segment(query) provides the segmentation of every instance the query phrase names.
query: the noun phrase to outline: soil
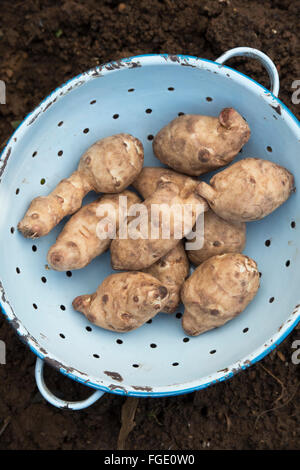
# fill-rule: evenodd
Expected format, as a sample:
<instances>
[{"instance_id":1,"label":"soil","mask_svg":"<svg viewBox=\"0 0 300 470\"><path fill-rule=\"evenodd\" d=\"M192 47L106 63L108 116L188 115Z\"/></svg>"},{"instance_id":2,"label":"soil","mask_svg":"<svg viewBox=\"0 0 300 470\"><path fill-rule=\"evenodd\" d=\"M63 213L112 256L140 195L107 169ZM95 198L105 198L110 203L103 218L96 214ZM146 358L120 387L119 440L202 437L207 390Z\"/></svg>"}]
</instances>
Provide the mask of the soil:
<instances>
[{"instance_id":1,"label":"soil","mask_svg":"<svg viewBox=\"0 0 300 470\"><path fill-rule=\"evenodd\" d=\"M0 27L0 78L7 84L7 104L0 107L0 145L3 146L16 124L55 88L70 78L96 65L119 58L150 52L182 53L213 59L228 49L237 46L249 46L261 49L271 57L277 65L281 81L280 99L299 117L300 107L292 103L292 82L300 77L298 26L300 3L292 0L201 0L142 0L138 2L127 0L123 3L113 0L62 1L40 0L16 1L2 0ZM293 340L300 339L300 330L294 330L281 346L261 362L228 381L198 392L179 397L139 400L135 418L136 425L127 440L126 449L299 449L300 425L299 383L300 367L291 362ZM7 365L0 367L0 449L116 449L121 422L121 409L125 398L107 394L91 408L80 412L60 411L47 404L37 390L34 378L35 356L20 341L1 315L0 322L0 338L7 344ZM69 380L50 368L46 368L46 379L49 386L58 396L76 400L87 396L90 392L87 388ZM256 61L236 59L229 63L268 87L268 76Z\"/></svg>"}]
</instances>

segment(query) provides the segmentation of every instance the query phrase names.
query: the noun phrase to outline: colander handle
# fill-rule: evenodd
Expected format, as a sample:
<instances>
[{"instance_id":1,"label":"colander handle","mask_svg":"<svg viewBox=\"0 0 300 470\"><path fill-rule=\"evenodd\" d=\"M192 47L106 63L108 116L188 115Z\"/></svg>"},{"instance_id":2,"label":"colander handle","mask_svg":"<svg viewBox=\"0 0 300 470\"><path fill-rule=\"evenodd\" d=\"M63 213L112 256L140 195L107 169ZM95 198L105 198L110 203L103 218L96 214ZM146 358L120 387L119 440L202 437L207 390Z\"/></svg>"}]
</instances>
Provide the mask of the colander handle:
<instances>
[{"instance_id":1,"label":"colander handle","mask_svg":"<svg viewBox=\"0 0 300 470\"><path fill-rule=\"evenodd\" d=\"M253 48L247 47L238 47L229 50L216 59L216 63L223 64L228 60L233 57L241 56L250 57L258 60L264 66L268 73L270 80L270 89L273 95L277 97L279 92L279 77L277 69L275 65L271 59L264 53L259 50Z\"/></svg>"},{"instance_id":2,"label":"colander handle","mask_svg":"<svg viewBox=\"0 0 300 470\"><path fill-rule=\"evenodd\" d=\"M38 357L36 361L35 375L37 386L39 390L42 395L49 403L58 408L64 409L75 410L80 410L88 407L95 403L99 399L103 396L104 392L99 390L93 393L90 397L85 400L76 402L67 401L57 398L48 388L45 383L43 373L44 361Z\"/></svg>"}]
</instances>

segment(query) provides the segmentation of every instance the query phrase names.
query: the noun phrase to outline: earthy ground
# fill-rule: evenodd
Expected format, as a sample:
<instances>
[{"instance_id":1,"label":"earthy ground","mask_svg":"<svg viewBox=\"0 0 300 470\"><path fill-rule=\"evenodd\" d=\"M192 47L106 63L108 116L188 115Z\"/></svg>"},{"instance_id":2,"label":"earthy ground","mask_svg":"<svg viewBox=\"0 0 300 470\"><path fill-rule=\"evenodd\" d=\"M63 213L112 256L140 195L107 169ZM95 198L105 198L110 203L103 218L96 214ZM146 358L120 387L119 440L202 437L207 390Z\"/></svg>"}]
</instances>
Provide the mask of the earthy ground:
<instances>
[{"instance_id":1,"label":"earthy ground","mask_svg":"<svg viewBox=\"0 0 300 470\"><path fill-rule=\"evenodd\" d=\"M255 47L265 51L277 64L281 80L280 98L299 117L300 106L291 104L292 82L300 78L298 33L300 9L299 2L291 0L211 0L148 0L119 2L114 0L60 1L40 0L18 1L2 0L0 24L0 78L7 83L7 106L0 106L0 145L2 146L13 131L14 126L46 96L64 81L97 64L132 55L153 52L182 53L213 59L226 50L239 45ZM295 330L278 349L260 363L226 382L200 392L173 398L140 400L136 412L136 426L127 439L127 449L299 449L300 425L299 387L300 367L292 364L291 360L293 340L300 339L300 330ZM0 449L116 449L124 398L108 395L88 410L80 412L59 411L47 404L37 391L34 378L35 357L19 340L1 316L0 321L0 339L7 343L7 366L0 366ZM83 398L90 393L86 388L70 381L54 371L47 369L47 380L51 388L60 396L71 399ZM230 63L268 87L267 75L256 62L238 59Z\"/></svg>"}]
</instances>

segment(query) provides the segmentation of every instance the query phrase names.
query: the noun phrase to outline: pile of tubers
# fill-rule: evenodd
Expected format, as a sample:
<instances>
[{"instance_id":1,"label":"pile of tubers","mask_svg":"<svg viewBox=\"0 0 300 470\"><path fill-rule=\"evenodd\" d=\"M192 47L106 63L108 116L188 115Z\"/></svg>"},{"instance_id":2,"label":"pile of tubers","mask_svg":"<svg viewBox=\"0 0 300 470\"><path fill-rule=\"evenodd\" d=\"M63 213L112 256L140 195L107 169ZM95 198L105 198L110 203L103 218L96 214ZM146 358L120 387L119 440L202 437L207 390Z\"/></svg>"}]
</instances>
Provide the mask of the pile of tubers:
<instances>
[{"instance_id":1,"label":"pile of tubers","mask_svg":"<svg viewBox=\"0 0 300 470\"><path fill-rule=\"evenodd\" d=\"M84 268L96 257L110 249L112 268L122 271L108 276L93 294L80 295L73 300L73 308L82 313L95 325L116 332L127 332L140 327L160 312L174 313L182 300L185 308L182 320L182 328L189 336L196 336L224 324L242 312L255 296L259 288L259 272L255 261L242 253L246 242L246 222L259 220L268 215L286 201L294 190L294 177L288 170L270 161L256 158L244 158L215 174L208 184L197 177L202 174L221 168L232 162L250 137L250 129L244 118L234 108L224 108L217 117L197 115L180 115L158 132L153 141L153 151L158 160L169 167L143 167L144 153L142 142L131 135L123 133L102 139L93 144L81 157L77 170L67 178L62 180L48 196L34 198L24 217L17 226L24 237L35 239L47 235L66 215L72 215L49 250L47 258L49 267L60 272ZM154 223L148 216L140 219L147 228L147 237L137 228L137 236L124 238L120 233L122 224L128 228L131 221L128 210L138 204L141 214L148 213L155 204L163 204L164 212L173 223L168 239L162 235L161 219ZM193 228L201 215L204 221L202 246L193 249ZM190 228L186 230L185 219L178 222L174 214L170 216L173 205L180 208L189 207ZM84 196L91 190L102 194L96 201L81 207ZM102 223L107 234L116 220L114 236L100 237L96 228ZM127 197L127 213L123 208L120 195ZM152 236L152 228L158 229L158 236ZM192 241L188 248L184 241L185 237ZM190 262L196 267L190 276ZM181 237L176 236L180 227ZM111 210L105 212L108 203Z\"/></svg>"}]
</instances>

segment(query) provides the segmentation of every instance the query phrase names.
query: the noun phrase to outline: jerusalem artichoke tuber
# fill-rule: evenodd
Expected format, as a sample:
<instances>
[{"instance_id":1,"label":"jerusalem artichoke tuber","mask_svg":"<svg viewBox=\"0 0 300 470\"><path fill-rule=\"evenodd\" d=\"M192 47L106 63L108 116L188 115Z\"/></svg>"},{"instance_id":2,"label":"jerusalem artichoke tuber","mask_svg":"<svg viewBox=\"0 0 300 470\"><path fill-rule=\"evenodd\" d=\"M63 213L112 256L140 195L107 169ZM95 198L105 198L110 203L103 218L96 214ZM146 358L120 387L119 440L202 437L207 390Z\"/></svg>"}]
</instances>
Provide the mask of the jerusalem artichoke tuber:
<instances>
[{"instance_id":1,"label":"jerusalem artichoke tuber","mask_svg":"<svg viewBox=\"0 0 300 470\"><path fill-rule=\"evenodd\" d=\"M97 230L98 225L101 220L105 222L107 231L110 222L113 229L117 229L120 221L124 221L127 215L122 212L122 207L120 207L120 197L127 197L127 208L136 203L140 203L140 198L133 192L126 190L118 194L108 194L101 197L97 200L84 206L75 214L71 218L66 224L55 242L49 250L47 259L50 267L56 270L61 271L80 269L84 267L92 261L95 257L100 255L109 248L111 242L111 238L101 238ZM108 215L103 212L106 211L105 206L109 209Z\"/></svg>"},{"instance_id":2,"label":"jerusalem artichoke tuber","mask_svg":"<svg viewBox=\"0 0 300 470\"><path fill-rule=\"evenodd\" d=\"M119 134L96 141L81 157L78 168L71 176L61 181L58 185L48 196L38 197L32 201L24 217L18 224L19 231L27 238L37 238L47 235L66 215L73 214L81 207L84 196L91 191L107 193L118 193L124 190L137 176L143 167L143 146L139 140L128 134Z\"/></svg>"},{"instance_id":3,"label":"jerusalem artichoke tuber","mask_svg":"<svg viewBox=\"0 0 300 470\"><path fill-rule=\"evenodd\" d=\"M181 293L181 298L185 308L182 320L182 325L184 330L188 335L195 336L222 325L242 312L253 298L256 294L259 287L259 274L256 263L250 258L240 254L231 253L211 257L202 263L184 283Z\"/></svg>"},{"instance_id":4,"label":"jerusalem artichoke tuber","mask_svg":"<svg viewBox=\"0 0 300 470\"><path fill-rule=\"evenodd\" d=\"M168 288L169 294L169 299L163 310L166 313L174 313L178 307L180 300L180 291L183 284L189 273L190 265L182 243L181 240L172 250L159 260L143 271L150 274L162 282L162 284Z\"/></svg>"},{"instance_id":5,"label":"jerusalem artichoke tuber","mask_svg":"<svg viewBox=\"0 0 300 470\"><path fill-rule=\"evenodd\" d=\"M87 319L96 325L109 330L120 332L127 332L136 329L155 316L167 304L169 295L168 290L163 284L151 275L140 272L124 272L122 273L112 274L105 279L94 294L90 295L82 295L75 298L73 302L74 309L83 313Z\"/></svg>"},{"instance_id":6,"label":"jerusalem artichoke tuber","mask_svg":"<svg viewBox=\"0 0 300 470\"><path fill-rule=\"evenodd\" d=\"M159 132L155 137L153 143L153 150L155 155L162 163L166 164L175 170L188 175L200 175L223 166L230 163L250 137L250 130L248 124L237 111L232 108L224 108L220 113L218 118L214 117L198 115L183 115L176 118L163 128Z\"/></svg>"},{"instance_id":7,"label":"jerusalem artichoke tuber","mask_svg":"<svg viewBox=\"0 0 300 470\"><path fill-rule=\"evenodd\" d=\"M214 212L220 217L232 222L243 222L259 220L271 213L288 199L294 189L294 177L287 169L270 161L254 158L246 158L235 163L212 177L209 185L204 182L200 182L198 186L198 193L205 198Z\"/></svg>"}]
</instances>

